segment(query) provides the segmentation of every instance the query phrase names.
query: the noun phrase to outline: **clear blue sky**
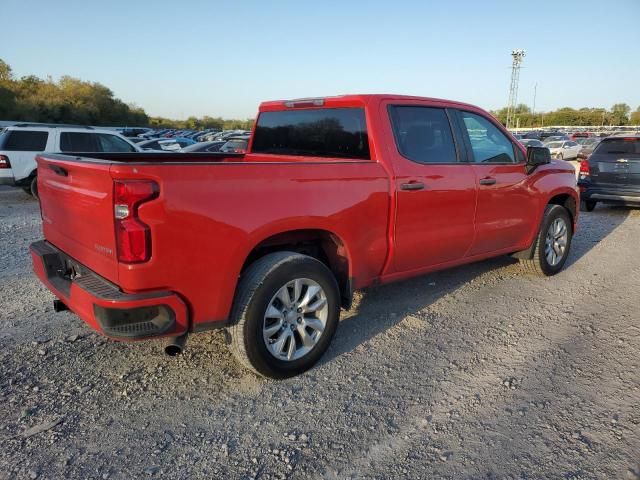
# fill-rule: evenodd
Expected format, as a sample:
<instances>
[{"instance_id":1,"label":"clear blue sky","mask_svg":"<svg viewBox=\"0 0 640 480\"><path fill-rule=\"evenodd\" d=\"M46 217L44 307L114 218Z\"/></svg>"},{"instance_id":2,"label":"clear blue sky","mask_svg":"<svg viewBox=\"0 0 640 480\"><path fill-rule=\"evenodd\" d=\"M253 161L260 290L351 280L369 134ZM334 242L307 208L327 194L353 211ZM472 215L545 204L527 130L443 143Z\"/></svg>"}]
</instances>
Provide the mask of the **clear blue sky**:
<instances>
[{"instance_id":1,"label":"clear blue sky","mask_svg":"<svg viewBox=\"0 0 640 480\"><path fill-rule=\"evenodd\" d=\"M538 86L536 111L561 107L606 106L625 101L634 109L640 105L640 0L474 1L459 0L421 1L277 1L174 1L2 0L0 57L11 65L16 75L59 76L67 74L109 86L120 99L140 105L150 114L178 118L206 115L240 118L253 117L260 100L357 93L397 93L440 97L471 102L490 110L507 103L512 48L525 48L527 53L521 73L519 101L532 105L535 82Z\"/></svg>"}]
</instances>

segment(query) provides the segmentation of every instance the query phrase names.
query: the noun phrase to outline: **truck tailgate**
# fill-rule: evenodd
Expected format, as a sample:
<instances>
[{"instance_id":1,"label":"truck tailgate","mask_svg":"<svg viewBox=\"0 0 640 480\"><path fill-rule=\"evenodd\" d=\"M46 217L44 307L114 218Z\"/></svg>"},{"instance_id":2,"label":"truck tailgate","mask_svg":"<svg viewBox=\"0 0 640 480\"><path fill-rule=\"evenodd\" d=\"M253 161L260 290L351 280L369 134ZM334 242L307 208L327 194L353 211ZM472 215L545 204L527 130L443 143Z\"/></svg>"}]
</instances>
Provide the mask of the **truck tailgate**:
<instances>
[{"instance_id":1,"label":"truck tailgate","mask_svg":"<svg viewBox=\"0 0 640 480\"><path fill-rule=\"evenodd\" d=\"M38 169L38 186L44 235L49 242L79 262L89 267L98 274L115 283L118 279L118 268L114 225L113 194L113 183L110 173L110 163L55 158L58 156L45 154L37 157Z\"/></svg>"}]
</instances>

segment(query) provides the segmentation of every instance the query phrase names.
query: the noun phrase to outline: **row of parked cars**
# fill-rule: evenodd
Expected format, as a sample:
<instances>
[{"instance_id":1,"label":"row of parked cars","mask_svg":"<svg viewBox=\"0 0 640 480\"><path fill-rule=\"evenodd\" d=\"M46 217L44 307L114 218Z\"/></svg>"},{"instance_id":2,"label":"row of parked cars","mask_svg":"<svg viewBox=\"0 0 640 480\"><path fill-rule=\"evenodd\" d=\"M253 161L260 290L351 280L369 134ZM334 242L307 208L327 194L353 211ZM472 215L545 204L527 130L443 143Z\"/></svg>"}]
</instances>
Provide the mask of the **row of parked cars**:
<instances>
[{"instance_id":1,"label":"row of parked cars","mask_svg":"<svg viewBox=\"0 0 640 480\"><path fill-rule=\"evenodd\" d=\"M212 153L216 152L233 153L245 153L251 133L244 130L198 132L196 139L181 135L193 135L187 131L177 131L173 130L169 133L161 130L141 129L103 129L86 126L55 124L18 123L0 130L0 185L11 185L23 188L27 192L37 197L37 167L35 159L36 155L43 152L80 153L130 153L148 151L163 153Z\"/></svg>"},{"instance_id":2,"label":"row of parked cars","mask_svg":"<svg viewBox=\"0 0 640 480\"><path fill-rule=\"evenodd\" d=\"M137 144L140 149L145 150L180 152L214 152L243 153L247 148L250 132L245 130L221 130L217 129L195 130L185 129L181 130L171 129L162 129L158 130L143 128L125 129L119 131L132 142Z\"/></svg>"},{"instance_id":3,"label":"row of parked cars","mask_svg":"<svg viewBox=\"0 0 640 480\"><path fill-rule=\"evenodd\" d=\"M537 131L513 134L525 146L547 147L552 157L572 163L576 171L577 182L580 190L582 210L593 211L598 202L621 205L640 205L640 131L626 130L594 133L585 131L575 132L545 131Z\"/></svg>"}]
</instances>

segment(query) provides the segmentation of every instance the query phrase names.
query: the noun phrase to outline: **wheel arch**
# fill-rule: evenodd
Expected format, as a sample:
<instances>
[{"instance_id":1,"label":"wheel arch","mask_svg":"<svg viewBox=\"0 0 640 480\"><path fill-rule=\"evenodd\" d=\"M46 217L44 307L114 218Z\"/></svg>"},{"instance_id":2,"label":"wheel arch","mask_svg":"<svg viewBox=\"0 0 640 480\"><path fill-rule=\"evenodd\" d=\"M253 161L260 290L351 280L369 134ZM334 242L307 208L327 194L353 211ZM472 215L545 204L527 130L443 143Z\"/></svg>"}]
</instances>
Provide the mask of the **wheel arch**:
<instances>
[{"instance_id":1,"label":"wheel arch","mask_svg":"<svg viewBox=\"0 0 640 480\"><path fill-rule=\"evenodd\" d=\"M571 189L557 191L550 195L547 200L542 206L539 218L538 226L535 230L533 238L530 245L527 249L513 253L511 256L518 259L532 259L535 251L536 241L541 227L544 220L544 215L547 205L558 205L563 207L568 211L573 227L574 233L577 224L577 220L579 200L576 192Z\"/></svg>"},{"instance_id":2,"label":"wheel arch","mask_svg":"<svg viewBox=\"0 0 640 480\"><path fill-rule=\"evenodd\" d=\"M350 253L342 237L334 232L321 228L311 228L307 229L297 229L278 232L260 240L252 247L246 256L241 268L240 275L250 265L267 254L280 251L290 251L303 254L315 258L325 264L335 276L339 286L342 307L348 309L351 305L353 293L352 265Z\"/></svg>"}]
</instances>

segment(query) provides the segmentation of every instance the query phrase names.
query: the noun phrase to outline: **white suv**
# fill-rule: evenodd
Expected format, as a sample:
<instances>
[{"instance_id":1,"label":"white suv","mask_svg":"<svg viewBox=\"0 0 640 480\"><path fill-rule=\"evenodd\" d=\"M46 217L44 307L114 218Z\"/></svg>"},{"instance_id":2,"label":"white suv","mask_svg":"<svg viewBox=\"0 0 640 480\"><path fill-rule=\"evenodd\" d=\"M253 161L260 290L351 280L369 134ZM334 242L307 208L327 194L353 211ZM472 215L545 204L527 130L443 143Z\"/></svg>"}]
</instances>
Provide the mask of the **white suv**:
<instances>
[{"instance_id":1,"label":"white suv","mask_svg":"<svg viewBox=\"0 0 640 480\"><path fill-rule=\"evenodd\" d=\"M111 130L102 130L91 127L83 127L49 124L17 124L0 130L0 185L15 185L37 197L37 173L35 157L42 152L136 152L140 151L137 146L122 136Z\"/></svg>"}]
</instances>

